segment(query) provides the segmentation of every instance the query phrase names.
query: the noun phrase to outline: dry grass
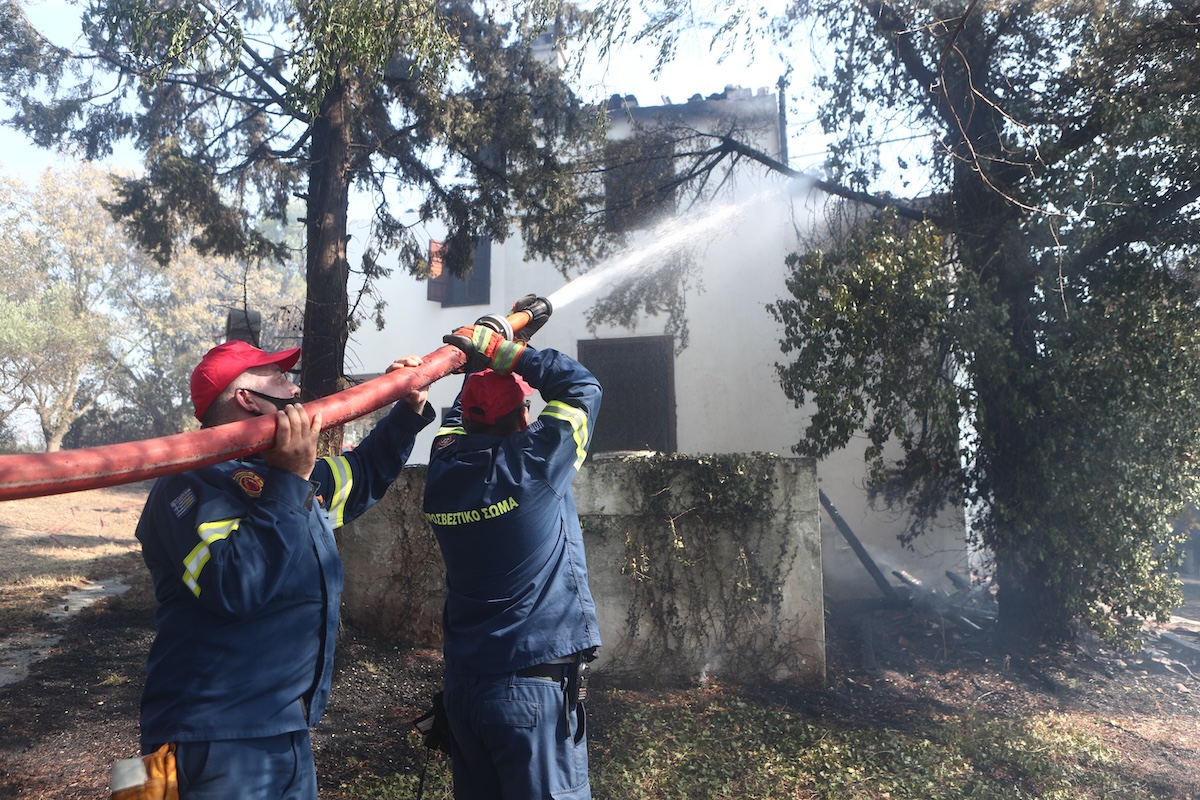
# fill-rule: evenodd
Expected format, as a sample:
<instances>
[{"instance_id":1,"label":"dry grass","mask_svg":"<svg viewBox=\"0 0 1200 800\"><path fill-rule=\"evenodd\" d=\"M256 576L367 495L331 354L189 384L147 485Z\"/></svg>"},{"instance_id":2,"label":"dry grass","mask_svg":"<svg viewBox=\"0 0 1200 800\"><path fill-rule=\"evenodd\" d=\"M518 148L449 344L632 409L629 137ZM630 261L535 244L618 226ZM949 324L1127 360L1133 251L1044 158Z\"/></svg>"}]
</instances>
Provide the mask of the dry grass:
<instances>
[{"instance_id":1,"label":"dry grass","mask_svg":"<svg viewBox=\"0 0 1200 800\"><path fill-rule=\"evenodd\" d=\"M87 579L106 577L111 573L128 572L128 559L141 553L134 532L149 486L147 482L127 486L44 497L0 502L0 587L0 633L28 625L73 589L80 588Z\"/></svg>"}]
</instances>

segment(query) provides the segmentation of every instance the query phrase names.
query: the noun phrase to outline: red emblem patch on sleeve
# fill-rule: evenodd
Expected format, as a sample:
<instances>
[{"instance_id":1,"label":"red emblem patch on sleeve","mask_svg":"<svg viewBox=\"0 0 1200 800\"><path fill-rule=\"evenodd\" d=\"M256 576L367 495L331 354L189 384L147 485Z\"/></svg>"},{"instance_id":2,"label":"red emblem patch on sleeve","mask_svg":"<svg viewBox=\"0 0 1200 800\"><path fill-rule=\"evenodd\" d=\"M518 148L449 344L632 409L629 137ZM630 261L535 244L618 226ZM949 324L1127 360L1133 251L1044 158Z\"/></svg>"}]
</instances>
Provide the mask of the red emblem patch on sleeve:
<instances>
[{"instance_id":1,"label":"red emblem patch on sleeve","mask_svg":"<svg viewBox=\"0 0 1200 800\"><path fill-rule=\"evenodd\" d=\"M435 450L439 450L453 443L456 438L454 435L445 435L438 438L434 441L433 447Z\"/></svg>"},{"instance_id":2,"label":"red emblem patch on sleeve","mask_svg":"<svg viewBox=\"0 0 1200 800\"><path fill-rule=\"evenodd\" d=\"M255 499L260 496L264 487L264 481L262 477L256 473L250 470L240 470L232 476L234 481L242 490L247 495Z\"/></svg>"}]
</instances>

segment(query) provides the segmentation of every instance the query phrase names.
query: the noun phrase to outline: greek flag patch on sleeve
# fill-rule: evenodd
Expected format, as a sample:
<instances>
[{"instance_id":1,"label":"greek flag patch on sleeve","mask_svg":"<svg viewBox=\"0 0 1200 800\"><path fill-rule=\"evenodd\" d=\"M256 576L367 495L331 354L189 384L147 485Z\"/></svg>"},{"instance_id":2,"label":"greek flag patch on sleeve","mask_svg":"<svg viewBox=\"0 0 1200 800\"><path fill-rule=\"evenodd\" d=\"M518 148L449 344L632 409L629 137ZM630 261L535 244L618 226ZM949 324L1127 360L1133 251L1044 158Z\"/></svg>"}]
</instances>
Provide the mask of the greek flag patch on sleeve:
<instances>
[{"instance_id":1,"label":"greek flag patch on sleeve","mask_svg":"<svg viewBox=\"0 0 1200 800\"><path fill-rule=\"evenodd\" d=\"M170 503L170 507L177 518L182 518L195 503L196 499L193 489L188 487Z\"/></svg>"}]
</instances>

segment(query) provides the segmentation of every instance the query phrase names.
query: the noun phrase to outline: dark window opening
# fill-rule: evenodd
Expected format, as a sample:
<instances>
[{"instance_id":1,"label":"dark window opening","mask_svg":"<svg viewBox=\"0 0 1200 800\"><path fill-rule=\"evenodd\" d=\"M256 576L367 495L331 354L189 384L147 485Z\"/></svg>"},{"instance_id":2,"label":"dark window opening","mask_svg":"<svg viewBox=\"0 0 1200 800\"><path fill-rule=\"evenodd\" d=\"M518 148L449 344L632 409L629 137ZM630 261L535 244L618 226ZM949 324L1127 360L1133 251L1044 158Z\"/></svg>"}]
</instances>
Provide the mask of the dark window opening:
<instances>
[{"instance_id":1,"label":"dark window opening","mask_svg":"<svg viewBox=\"0 0 1200 800\"><path fill-rule=\"evenodd\" d=\"M601 409L592 436L589 453L650 450L665 453L676 453L675 407L673 373L673 340L667 336L599 340L581 340L578 345L579 359L598 378L603 390Z\"/></svg>"},{"instance_id":2,"label":"dark window opening","mask_svg":"<svg viewBox=\"0 0 1200 800\"><path fill-rule=\"evenodd\" d=\"M438 302L444 307L489 304L490 297L491 240L487 236L479 239L472 257L471 269L463 279L451 274L443 268L443 253L446 245L436 240L430 242L430 277L427 284L427 299L432 302Z\"/></svg>"}]
</instances>

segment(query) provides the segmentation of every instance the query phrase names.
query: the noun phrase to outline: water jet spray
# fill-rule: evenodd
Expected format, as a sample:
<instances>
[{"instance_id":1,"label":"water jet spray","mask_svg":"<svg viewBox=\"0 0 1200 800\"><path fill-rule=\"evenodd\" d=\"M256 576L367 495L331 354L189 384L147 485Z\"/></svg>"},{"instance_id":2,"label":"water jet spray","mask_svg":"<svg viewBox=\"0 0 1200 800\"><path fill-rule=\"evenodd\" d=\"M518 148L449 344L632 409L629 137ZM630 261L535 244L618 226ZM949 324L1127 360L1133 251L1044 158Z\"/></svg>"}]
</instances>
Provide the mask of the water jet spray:
<instances>
[{"instance_id":1,"label":"water jet spray","mask_svg":"<svg viewBox=\"0 0 1200 800\"><path fill-rule=\"evenodd\" d=\"M694 218L675 221L656 230L653 240L601 263L574 279L551 294L550 299L556 308L561 308L596 291L602 285L615 286L637 273L656 269L650 261L682 246L696 242L709 233L709 240L716 239L712 232L732 229L731 222L754 206L785 193L793 196L801 182L793 180L779 187L762 192L741 202L710 207Z\"/></svg>"}]
</instances>

